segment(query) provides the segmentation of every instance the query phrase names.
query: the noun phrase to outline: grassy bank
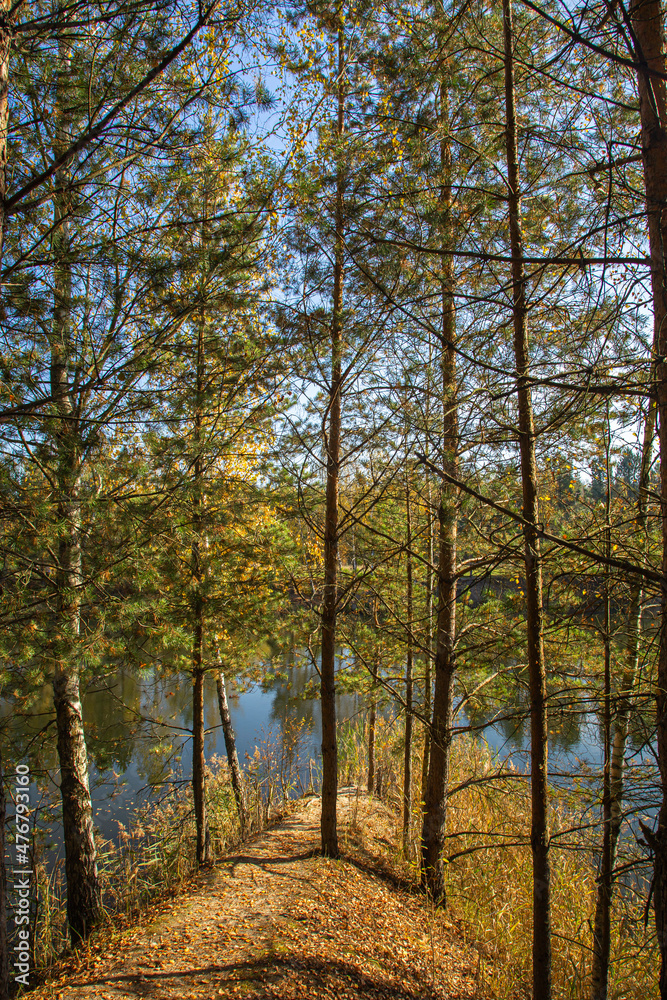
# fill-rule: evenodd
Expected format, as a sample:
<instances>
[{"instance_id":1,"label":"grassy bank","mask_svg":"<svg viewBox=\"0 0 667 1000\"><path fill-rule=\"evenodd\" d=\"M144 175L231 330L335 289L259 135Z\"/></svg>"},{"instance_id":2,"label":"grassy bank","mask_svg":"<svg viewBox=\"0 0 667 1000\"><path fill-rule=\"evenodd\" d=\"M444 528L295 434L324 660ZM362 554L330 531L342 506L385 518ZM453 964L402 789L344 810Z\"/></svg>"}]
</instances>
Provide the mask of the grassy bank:
<instances>
[{"instance_id":1,"label":"grassy bank","mask_svg":"<svg viewBox=\"0 0 667 1000\"><path fill-rule=\"evenodd\" d=\"M531 972L532 867L529 840L530 795L528 777L510 770L502 773L485 743L465 738L454 744L447 845L447 900L450 913L478 953L478 984L500 1000L528 997ZM181 784L137 811L115 841L100 842L99 864L106 917L116 922L130 921L150 900L176 889L194 872L195 832L190 787ZM575 811L575 803L586 799L579 788L576 795L564 790L552 794L552 833L554 997L588 999L595 888L595 859L600 833L592 804ZM290 801L318 785L317 763L303 767L304 732L297 724L276 742L265 740L245 766L245 790L254 832L261 830L288 811ZM645 926L646 883L627 880L614 897L610 999L637 1000L656 994L658 960L651 918ZM409 879L417 883L421 788L420 746L415 746L412 822L408 855L402 855L400 828L403 742L399 725L379 719L376 734L376 794L387 806L381 841ZM34 947L35 967L46 970L67 945L62 872L59 867L48 876L44 865L37 865L38 889ZM240 841L240 830L226 761L214 758L208 762L208 816L214 854L218 858ZM341 725L339 744L339 784L366 787L368 734L361 722ZM628 865L642 853L635 844L625 843L620 862ZM363 824L352 831L363 842Z\"/></svg>"},{"instance_id":2,"label":"grassy bank","mask_svg":"<svg viewBox=\"0 0 667 1000\"><path fill-rule=\"evenodd\" d=\"M530 847L530 789L527 775L506 769L503 775L488 746L478 739L459 738L454 746L450 784L452 791L448 814L447 857L447 904L479 951L479 984L490 987L497 1000L513 1000L530 996L532 932L532 861ZM593 790L583 778L575 791L552 789L550 825L552 836L553 997L588 1000L596 884L596 860L601 834ZM651 913L646 914L648 888L646 858L640 846L628 839L621 847L617 865L638 866L614 889L609 1000L643 1000L658 993L658 955ZM381 797L390 805L395 819L392 840L397 857L401 851L400 829L403 743L399 726L380 721L376 741L376 767L381 777ZM367 735L359 725L348 729L341 739L341 773L347 781L366 782L365 750ZM403 861L418 880L419 806L421 795L421 747L415 747L412 822L409 856Z\"/></svg>"}]
</instances>

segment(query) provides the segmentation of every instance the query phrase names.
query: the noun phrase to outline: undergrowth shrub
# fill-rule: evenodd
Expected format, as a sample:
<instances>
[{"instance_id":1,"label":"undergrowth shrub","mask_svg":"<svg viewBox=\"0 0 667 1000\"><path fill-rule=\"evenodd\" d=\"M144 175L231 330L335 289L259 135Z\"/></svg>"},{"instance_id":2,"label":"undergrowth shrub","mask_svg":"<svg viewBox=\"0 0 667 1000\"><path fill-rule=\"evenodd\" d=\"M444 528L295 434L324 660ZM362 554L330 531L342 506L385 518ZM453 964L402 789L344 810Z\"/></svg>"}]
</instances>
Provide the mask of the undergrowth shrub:
<instances>
[{"instance_id":1,"label":"undergrowth shrub","mask_svg":"<svg viewBox=\"0 0 667 1000\"><path fill-rule=\"evenodd\" d=\"M154 897L171 891L196 869L196 834L191 783L182 781L168 787L167 791L137 806L124 823L118 823L118 837L111 840L96 836L98 870L102 892L103 911L108 919L131 918ZM278 737L268 736L258 744L243 769L245 801L251 822L247 834L259 832L287 811L294 797L307 791L302 776L305 767L313 782L317 782L318 768L304 764L305 725L295 720L287 725ZM66 891L63 860L50 857L48 862L36 838L32 850L36 889L32 921L32 966L38 970L46 970L68 946L66 914ZM206 771L207 814L214 856L220 856L240 842L241 832L227 761L216 756L209 758Z\"/></svg>"},{"instance_id":2,"label":"undergrowth shrub","mask_svg":"<svg viewBox=\"0 0 667 1000\"><path fill-rule=\"evenodd\" d=\"M479 955L477 979L498 1000L517 1000L530 997L532 973L532 860L530 846L530 777L505 765L501 776L498 762L484 740L465 736L456 740L452 749L446 847L449 862L446 869L447 904ZM596 860L601 835L599 824L592 821L590 799L581 785L575 793L564 788L551 788L553 975L553 997L565 1000L589 1000L591 952L596 886ZM641 1000L657 994L658 954L651 921L644 922L648 886L644 880L614 884L609 1000ZM400 834L404 742L401 726L378 719L376 735L376 770L385 775L375 793L395 811L395 833ZM360 721L342 727L340 773L347 785L353 773L357 783L366 788L368 752L368 722ZM417 738L414 749L411 838L408 860L413 877L419 879L418 865L421 805L421 746ZM626 842L622 862L627 865L639 859L636 846Z\"/></svg>"}]
</instances>

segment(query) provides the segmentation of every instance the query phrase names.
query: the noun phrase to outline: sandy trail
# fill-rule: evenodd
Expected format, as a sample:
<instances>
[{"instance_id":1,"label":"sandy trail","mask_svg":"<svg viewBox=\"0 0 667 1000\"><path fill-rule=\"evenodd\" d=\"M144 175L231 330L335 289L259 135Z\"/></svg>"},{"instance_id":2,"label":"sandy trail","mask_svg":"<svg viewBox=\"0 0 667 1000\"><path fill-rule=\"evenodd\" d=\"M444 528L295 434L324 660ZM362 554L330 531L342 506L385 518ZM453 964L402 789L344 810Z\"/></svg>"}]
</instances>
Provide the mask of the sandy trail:
<instances>
[{"instance_id":1,"label":"sandy trail","mask_svg":"<svg viewBox=\"0 0 667 1000\"><path fill-rule=\"evenodd\" d=\"M433 998L455 1000L477 997L475 974L477 954L460 940L455 928L440 913L434 918L422 898L386 869L378 869L370 855L346 844L343 858L334 862L318 855L320 801L316 797L305 802L283 823L220 861L212 871L197 875L182 895L156 906L133 927L102 944L92 942L81 970L66 972L31 993L32 999L103 1000L242 997L298 1000L319 997L335 1000ZM352 831L370 826L378 807L364 796L349 791L340 796L340 827Z\"/></svg>"}]
</instances>

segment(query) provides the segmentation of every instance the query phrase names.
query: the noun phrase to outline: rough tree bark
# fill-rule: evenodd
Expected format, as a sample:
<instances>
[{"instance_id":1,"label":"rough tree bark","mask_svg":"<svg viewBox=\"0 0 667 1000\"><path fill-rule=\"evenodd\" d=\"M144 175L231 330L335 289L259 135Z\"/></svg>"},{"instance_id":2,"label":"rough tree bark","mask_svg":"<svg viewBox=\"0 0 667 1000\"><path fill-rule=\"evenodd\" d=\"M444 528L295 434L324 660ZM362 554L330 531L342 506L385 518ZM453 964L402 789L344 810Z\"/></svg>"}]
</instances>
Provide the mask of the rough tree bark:
<instances>
[{"instance_id":1,"label":"rough tree bark","mask_svg":"<svg viewBox=\"0 0 667 1000\"><path fill-rule=\"evenodd\" d=\"M374 794L376 789L376 735L377 713L377 692L381 653L379 640L378 599L374 596L373 603L373 623L376 637L371 672L371 687L369 711L368 763L368 772L367 789L370 794Z\"/></svg>"},{"instance_id":2,"label":"rough tree bark","mask_svg":"<svg viewBox=\"0 0 667 1000\"><path fill-rule=\"evenodd\" d=\"M423 818L421 852L421 885L438 904L444 901L444 852L451 743L456 626L458 490L443 480L438 511L439 547L437 576L438 586L438 602L436 628L435 672L429 767ZM441 295L440 369L441 373L443 420L442 469L451 477L458 478L458 458L459 434L457 404L456 335L456 317L454 295L454 274L451 256L443 257ZM452 228L451 147L448 139L443 139L441 146L441 163L442 179L440 195L441 228L444 246L452 244ZM447 92L443 83L440 94L442 128L447 128Z\"/></svg>"},{"instance_id":3,"label":"rough tree bark","mask_svg":"<svg viewBox=\"0 0 667 1000\"><path fill-rule=\"evenodd\" d=\"M426 800L430 751L431 703L431 663L433 632L433 566L434 554L432 504L432 491L430 474L426 465L427 517L427 542L425 576L425 635L424 639L425 663L423 716L424 716L424 744L422 761L421 792L422 811ZM425 425L426 429L424 453L427 463L430 456L430 414L431 392L432 343L429 333L429 357L425 406Z\"/></svg>"},{"instance_id":4,"label":"rough tree bark","mask_svg":"<svg viewBox=\"0 0 667 1000\"><path fill-rule=\"evenodd\" d=\"M9 16L11 8L11 0L0 0L0 272L2 267L5 229L5 207L7 172L7 147L9 112L8 102L9 80L9 66L12 36L12 32ZM0 311L2 308L2 291L0 287Z\"/></svg>"},{"instance_id":5,"label":"rough tree bark","mask_svg":"<svg viewBox=\"0 0 667 1000\"><path fill-rule=\"evenodd\" d=\"M547 751L548 745L546 672L543 642L542 599L542 564L539 540L536 529L538 524L538 483L535 444L535 432L529 376L529 347L523 254L515 98L512 13L510 0L503 0L503 19L505 67L506 142L509 221L512 267L514 350L517 377L517 396L524 527L523 526L527 614L527 638L531 716L531 844L533 863L533 1000L549 1000L551 993L551 929Z\"/></svg>"},{"instance_id":6,"label":"rough tree bark","mask_svg":"<svg viewBox=\"0 0 667 1000\"><path fill-rule=\"evenodd\" d=\"M243 789L243 780L236 747L235 733L232 724L226 692L225 681L219 649L217 652L219 667L216 677L218 703L228 761L230 769L232 785L240 823L241 838L244 839L248 831L248 817Z\"/></svg>"},{"instance_id":7,"label":"rough tree bark","mask_svg":"<svg viewBox=\"0 0 667 1000\"><path fill-rule=\"evenodd\" d=\"M331 327L331 378L329 394L328 430L324 432L326 463L326 505L324 539L324 588L321 618L321 686L323 774L322 779L321 835L322 852L331 857L338 857L337 820L337 749L335 687L335 648L338 592L337 581L338 546L338 500L340 465L342 370L342 353L343 249L343 220L344 170L339 158L336 175L333 292L333 311ZM344 36L341 28L338 33L337 115L335 125L337 139L341 141L344 131L345 98L344 91Z\"/></svg>"},{"instance_id":8,"label":"rough tree bark","mask_svg":"<svg viewBox=\"0 0 667 1000\"><path fill-rule=\"evenodd\" d=\"M609 740L608 761L608 806L605 810L603 838L603 864L596 895L591 976L591 1000L607 1000L610 951L611 906L617 845L622 822L624 759L632 701L638 669L643 597L641 577L635 575L630 584L630 593L623 672L617 696ZM650 400L643 432L642 455L639 479L635 522L642 541L643 553L647 555L647 504L655 420L655 400Z\"/></svg>"},{"instance_id":9,"label":"rough tree bark","mask_svg":"<svg viewBox=\"0 0 667 1000\"><path fill-rule=\"evenodd\" d=\"M205 672L202 661L203 635L203 624L201 616L200 598L194 609L195 617L192 656L193 688L193 726L192 779L196 832L196 860L199 865L208 864L211 860L210 833L207 820L205 778L204 737L205 733L204 716L204 682Z\"/></svg>"},{"instance_id":10,"label":"rough tree bark","mask_svg":"<svg viewBox=\"0 0 667 1000\"><path fill-rule=\"evenodd\" d=\"M664 15L660 0L632 0L629 9L636 46L636 57L640 67L637 72L640 103L641 134L649 240L656 354L656 381L661 488L662 559L661 619L656 696L657 743L662 796L656 832L647 835L654 857L653 901L657 936L661 959L660 996L667 1000L667 259L667 60Z\"/></svg>"},{"instance_id":11,"label":"rough tree bark","mask_svg":"<svg viewBox=\"0 0 667 1000\"><path fill-rule=\"evenodd\" d=\"M427 561L425 585L426 591L426 617L425 656L424 691L423 714L424 718L424 743L422 760L421 793L422 811L425 805L427 790L431 739L430 735L431 725L431 689L432 685L431 670L433 601L433 574L432 569L434 552L430 508L430 494L429 497L429 517L427 548Z\"/></svg>"},{"instance_id":12,"label":"rough tree bark","mask_svg":"<svg viewBox=\"0 0 667 1000\"><path fill-rule=\"evenodd\" d=\"M608 564L605 569L604 596L604 609L605 617L603 633L604 662L603 679L603 787L602 804L603 834L600 869L596 898L593 950L593 1000L606 1000L607 992L608 966L611 938L611 901L613 861L611 855L611 695L611 574ZM605 506L604 552L607 561L611 555L611 468L610 453L611 441L609 415L609 408L607 404L605 442L606 497ZM608 959L596 963L596 958Z\"/></svg>"},{"instance_id":13,"label":"rough tree bark","mask_svg":"<svg viewBox=\"0 0 667 1000\"><path fill-rule=\"evenodd\" d=\"M205 345L205 317L203 304L197 326L197 344L194 409L192 482L192 522L191 567L193 585L192 604L193 639L191 660L193 683L193 726L192 781L196 831L196 860L199 865L211 863L210 833L207 820L205 776L204 664L203 657L204 622L202 588L202 563L201 556L202 522L203 464L201 451L202 443ZM206 246L207 197L204 191L202 221L202 246Z\"/></svg>"},{"instance_id":14,"label":"rough tree bark","mask_svg":"<svg viewBox=\"0 0 667 1000\"><path fill-rule=\"evenodd\" d=\"M373 664L372 669L372 678L371 695L369 711L368 761L367 789L370 795L375 792L375 783L376 779L375 768L376 717L377 713L377 692L378 664L376 659Z\"/></svg>"},{"instance_id":15,"label":"rough tree bark","mask_svg":"<svg viewBox=\"0 0 667 1000\"><path fill-rule=\"evenodd\" d=\"M71 939L74 944L86 936L99 919L101 905L93 827L93 813L89 787L88 762L80 696L78 649L80 626L80 592L82 579L81 507L79 497L81 466L79 415L75 407L69 373L72 362L72 275L69 226L69 177L64 167L55 174L53 243L53 321L50 339L50 380L55 412L49 421L57 454L55 501L58 533L55 614L52 653L54 665L53 690L57 729L57 745L60 769L67 890L67 910ZM70 54L66 45L59 40L54 155L58 156L69 143L70 124L67 109Z\"/></svg>"},{"instance_id":16,"label":"rough tree bark","mask_svg":"<svg viewBox=\"0 0 667 1000\"><path fill-rule=\"evenodd\" d=\"M413 713L413 641L412 637L413 621L413 571L412 548L412 530L409 468L406 455L405 501L406 505L406 608L407 622L406 681L404 770L403 803L403 851L407 855L410 845L410 837L412 794L412 755Z\"/></svg>"}]
</instances>

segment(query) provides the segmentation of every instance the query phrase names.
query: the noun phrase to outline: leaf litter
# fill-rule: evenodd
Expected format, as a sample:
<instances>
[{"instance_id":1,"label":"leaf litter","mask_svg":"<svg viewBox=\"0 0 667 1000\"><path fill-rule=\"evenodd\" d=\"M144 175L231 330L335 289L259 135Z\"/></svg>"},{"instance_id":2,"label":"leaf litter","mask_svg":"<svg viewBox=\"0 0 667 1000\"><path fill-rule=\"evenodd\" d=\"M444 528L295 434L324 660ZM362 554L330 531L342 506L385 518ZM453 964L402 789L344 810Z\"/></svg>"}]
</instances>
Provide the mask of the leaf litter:
<instances>
[{"instance_id":1,"label":"leaf litter","mask_svg":"<svg viewBox=\"0 0 667 1000\"><path fill-rule=\"evenodd\" d=\"M153 905L132 925L121 929L105 928L53 970L51 979L30 993L31 1000L218 1000L222 997L275 1000L445 1000L479 1000L489 994L478 983L479 954L446 912L433 911L404 870L386 857L387 828L394 821L382 805L354 790L339 795L342 858L333 861L318 854L320 801L316 796L305 801L279 826L246 843L215 866L192 877L176 897Z\"/></svg>"}]
</instances>

